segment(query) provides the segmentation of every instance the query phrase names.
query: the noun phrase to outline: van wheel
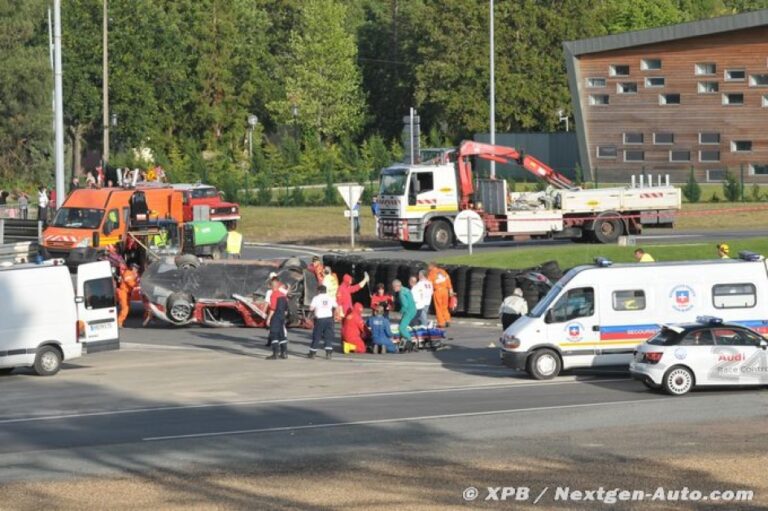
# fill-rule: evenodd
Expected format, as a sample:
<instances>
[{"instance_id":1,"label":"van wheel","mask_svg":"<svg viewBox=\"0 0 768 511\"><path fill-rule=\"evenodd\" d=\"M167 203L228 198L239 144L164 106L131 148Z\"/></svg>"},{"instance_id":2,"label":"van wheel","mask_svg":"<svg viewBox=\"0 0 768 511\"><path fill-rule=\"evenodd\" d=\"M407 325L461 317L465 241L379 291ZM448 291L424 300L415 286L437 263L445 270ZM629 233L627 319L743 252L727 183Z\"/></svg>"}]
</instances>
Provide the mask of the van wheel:
<instances>
[{"instance_id":1,"label":"van wheel","mask_svg":"<svg viewBox=\"0 0 768 511\"><path fill-rule=\"evenodd\" d=\"M669 394L675 396L682 396L691 390L694 385L694 377L691 371L685 367L677 366L670 369L666 374L663 381L663 389Z\"/></svg>"},{"instance_id":2,"label":"van wheel","mask_svg":"<svg viewBox=\"0 0 768 511\"><path fill-rule=\"evenodd\" d=\"M200 264L198 259L195 255L189 254L185 254L175 258L175 262L176 266L180 269L184 269L197 268Z\"/></svg>"},{"instance_id":3,"label":"van wheel","mask_svg":"<svg viewBox=\"0 0 768 511\"><path fill-rule=\"evenodd\" d=\"M439 220L432 223L427 230L426 235L426 241L428 246L435 251L441 251L449 248L453 242L453 232L450 224L441 220Z\"/></svg>"},{"instance_id":4,"label":"van wheel","mask_svg":"<svg viewBox=\"0 0 768 511\"><path fill-rule=\"evenodd\" d=\"M594 223L593 229L593 236L599 243L608 244L615 243L623 233L624 229L624 225L618 215L613 213L602 214Z\"/></svg>"},{"instance_id":5,"label":"van wheel","mask_svg":"<svg viewBox=\"0 0 768 511\"><path fill-rule=\"evenodd\" d=\"M552 379L560 373L562 365L559 355L555 351L548 349L541 349L536 351L527 359L526 370L531 377L537 380L545 380Z\"/></svg>"},{"instance_id":6,"label":"van wheel","mask_svg":"<svg viewBox=\"0 0 768 511\"><path fill-rule=\"evenodd\" d=\"M52 346L44 346L39 348L34 362L34 371L40 376L52 376L59 372L61 366L62 356L60 351L56 348Z\"/></svg>"},{"instance_id":7,"label":"van wheel","mask_svg":"<svg viewBox=\"0 0 768 511\"><path fill-rule=\"evenodd\" d=\"M167 300L167 315L172 322L178 325L182 325L188 323L192 317L194 309L194 303L193 299L189 294L177 292L170 295Z\"/></svg>"}]
</instances>

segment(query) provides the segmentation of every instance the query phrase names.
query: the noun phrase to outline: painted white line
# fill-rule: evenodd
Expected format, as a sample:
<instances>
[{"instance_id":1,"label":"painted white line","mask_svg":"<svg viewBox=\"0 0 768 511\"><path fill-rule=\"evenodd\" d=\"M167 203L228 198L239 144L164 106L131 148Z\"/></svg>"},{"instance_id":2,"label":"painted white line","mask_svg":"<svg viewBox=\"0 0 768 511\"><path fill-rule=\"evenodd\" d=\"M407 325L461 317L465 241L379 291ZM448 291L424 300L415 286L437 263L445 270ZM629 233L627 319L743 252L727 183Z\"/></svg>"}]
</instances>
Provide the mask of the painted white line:
<instances>
[{"instance_id":1,"label":"painted white line","mask_svg":"<svg viewBox=\"0 0 768 511\"><path fill-rule=\"evenodd\" d=\"M436 393L463 392L479 390L509 389L550 385L563 385L593 382L597 380L601 383L610 382L631 381L631 378L614 379L580 380L521 383L493 383L467 386L463 387L450 387L431 389L337 395L331 396L303 397L268 400L241 400L185 405L176 405L112 410L31 417L23 417L0 419L0 424L36 422L119 415L184 410L237 406L260 406L264 405L332 400L340 400L397 396Z\"/></svg>"},{"instance_id":2,"label":"painted white line","mask_svg":"<svg viewBox=\"0 0 768 511\"><path fill-rule=\"evenodd\" d=\"M616 406L665 400L673 400L672 396L665 398L658 398L592 403L526 408L521 408L489 411L407 417L331 423L253 429L213 432L179 435L173 435L142 438L145 442L198 438L228 436L237 435L320 429L343 427L350 427L366 425L374 425L435 420L502 415L521 413L583 408L609 406Z\"/></svg>"}]
</instances>

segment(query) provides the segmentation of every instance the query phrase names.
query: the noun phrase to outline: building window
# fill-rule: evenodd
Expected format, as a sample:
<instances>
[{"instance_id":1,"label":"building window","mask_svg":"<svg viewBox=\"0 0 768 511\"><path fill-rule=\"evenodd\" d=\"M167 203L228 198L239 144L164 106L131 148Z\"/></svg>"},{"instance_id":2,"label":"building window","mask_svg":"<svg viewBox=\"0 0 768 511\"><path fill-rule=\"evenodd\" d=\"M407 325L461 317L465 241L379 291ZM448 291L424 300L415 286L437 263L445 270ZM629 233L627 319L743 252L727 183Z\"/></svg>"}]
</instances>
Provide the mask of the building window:
<instances>
[{"instance_id":1,"label":"building window","mask_svg":"<svg viewBox=\"0 0 768 511\"><path fill-rule=\"evenodd\" d=\"M625 132L623 135L624 140L624 144L643 144L644 140L644 136L643 133L635 133Z\"/></svg>"},{"instance_id":2,"label":"building window","mask_svg":"<svg viewBox=\"0 0 768 511\"><path fill-rule=\"evenodd\" d=\"M701 94L708 94L717 93L719 90L719 86L718 82L708 81L698 82L698 92Z\"/></svg>"},{"instance_id":3,"label":"building window","mask_svg":"<svg viewBox=\"0 0 768 511\"><path fill-rule=\"evenodd\" d=\"M609 65L609 76L629 76L630 72L630 65Z\"/></svg>"},{"instance_id":4,"label":"building window","mask_svg":"<svg viewBox=\"0 0 768 511\"><path fill-rule=\"evenodd\" d=\"M752 141L742 140L731 141L731 152L748 152L752 151Z\"/></svg>"},{"instance_id":5,"label":"building window","mask_svg":"<svg viewBox=\"0 0 768 511\"><path fill-rule=\"evenodd\" d=\"M599 105L609 105L609 96L606 94L595 94L589 96L589 104L594 106Z\"/></svg>"},{"instance_id":6,"label":"building window","mask_svg":"<svg viewBox=\"0 0 768 511\"><path fill-rule=\"evenodd\" d=\"M688 162L691 158L691 154L689 150L671 150L669 154L669 162Z\"/></svg>"},{"instance_id":7,"label":"building window","mask_svg":"<svg viewBox=\"0 0 768 511\"><path fill-rule=\"evenodd\" d=\"M653 140L654 144L661 145L674 144L674 133L654 133Z\"/></svg>"},{"instance_id":8,"label":"building window","mask_svg":"<svg viewBox=\"0 0 768 511\"><path fill-rule=\"evenodd\" d=\"M728 93L722 95L722 104L725 105L736 105L736 106L744 104L744 93Z\"/></svg>"},{"instance_id":9,"label":"building window","mask_svg":"<svg viewBox=\"0 0 768 511\"><path fill-rule=\"evenodd\" d=\"M695 66L695 74L699 76L712 75L716 75L716 64L712 63L696 63Z\"/></svg>"},{"instance_id":10,"label":"building window","mask_svg":"<svg viewBox=\"0 0 768 511\"><path fill-rule=\"evenodd\" d=\"M749 164L749 175L768 175L768 163L766 164Z\"/></svg>"},{"instance_id":11,"label":"building window","mask_svg":"<svg viewBox=\"0 0 768 511\"><path fill-rule=\"evenodd\" d=\"M617 150L616 146L612 145L607 145L605 146L597 146L597 158L602 159L615 159L617 155Z\"/></svg>"},{"instance_id":12,"label":"building window","mask_svg":"<svg viewBox=\"0 0 768 511\"><path fill-rule=\"evenodd\" d=\"M720 133L704 132L700 132L699 135L699 143L703 145L720 145Z\"/></svg>"},{"instance_id":13,"label":"building window","mask_svg":"<svg viewBox=\"0 0 768 511\"><path fill-rule=\"evenodd\" d=\"M749 79L750 86L757 87L768 87L768 74L757 74L753 75L750 75L750 81Z\"/></svg>"},{"instance_id":14,"label":"building window","mask_svg":"<svg viewBox=\"0 0 768 511\"><path fill-rule=\"evenodd\" d=\"M617 84L617 92L620 94L636 94L638 90L637 83L635 82L623 82Z\"/></svg>"},{"instance_id":15,"label":"building window","mask_svg":"<svg viewBox=\"0 0 768 511\"><path fill-rule=\"evenodd\" d=\"M676 93L672 94L663 94L659 95L659 105L679 105L681 102L680 94Z\"/></svg>"},{"instance_id":16,"label":"building window","mask_svg":"<svg viewBox=\"0 0 768 511\"><path fill-rule=\"evenodd\" d=\"M662 63L661 59L655 58L651 58L647 59L641 59L641 70L658 70L662 68Z\"/></svg>"},{"instance_id":17,"label":"building window","mask_svg":"<svg viewBox=\"0 0 768 511\"><path fill-rule=\"evenodd\" d=\"M644 161L644 150L624 150L624 162L637 162Z\"/></svg>"},{"instance_id":18,"label":"building window","mask_svg":"<svg viewBox=\"0 0 768 511\"><path fill-rule=\"evenodd\" d=\"M743 69L726 69L724 75L725 81L744 81L746 78L746 71Z\"/></svg>"},{"instance_id":19,"label":"building window","mask_svg":"<svg viewBox=\"0 0 768 511\"><path fill-rule=\"evenodd\" d=\"M592 78L587 78L587 87L590 88L602 88L606 87L606 79L601 77L590 77Z\"/></svg>"},{"instance_id":20,"label":"building window","mask_svg":"<svg viewBox=\"0 0 768 511\"><path fill-rule=\"evenodd\" d=\"M648 88L665 87L665 77L647 77L645 80L645 87Z\"/></svg>"},{"instance_id":21,"label":"building window","mask_svg":"<svg viewBox=\"0 0 768 511\"><path fill-rule=\"evenodd\" d=\"M720 150L700 150L699 153L699 162L718 162L720 159Z\"/></svg>"},{"instance_id":22,"label":"building window","mask_svg":"<svg viewBox=\"0 0 768 511\"><path fill-rule=\"evenodd\" d=\"M764 107L768 107L768 95L763 95L762 98L762 106Z\"/></svg>"},{"instance_id":23,"label":"building window","mask_svg":"<svg viewBox=\"0 0 768 511\"><path fill-rule=\"evenodd\" d=\"M726 169L706 169L706 178L707 182L723 182L725 179Z\"/></svg>"}]
</instances>

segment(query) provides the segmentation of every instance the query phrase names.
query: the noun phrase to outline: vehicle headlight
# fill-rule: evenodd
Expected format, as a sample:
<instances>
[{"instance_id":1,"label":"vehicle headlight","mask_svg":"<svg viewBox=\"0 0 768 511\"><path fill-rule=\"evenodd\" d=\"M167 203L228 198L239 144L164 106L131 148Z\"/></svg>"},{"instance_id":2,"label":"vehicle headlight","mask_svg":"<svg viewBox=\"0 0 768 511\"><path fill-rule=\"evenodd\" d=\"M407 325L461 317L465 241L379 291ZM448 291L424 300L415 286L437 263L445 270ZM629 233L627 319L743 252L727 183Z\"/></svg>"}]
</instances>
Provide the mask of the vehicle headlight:
<instances>
[{"instance_id":1,"label":"vehicle headlight","mask_svg":"<svg viewBox=\"0 0 768 511\"><path fill-rule=\"evenodd\" d=\"M90 238L85 238L81 240L75 244L76 248L85 248L89 247L91 242Z\"/></svg>"},{"instance_id":2,"label":"vehicle headlight","mask_svg":"<svg viewBox=\"0 0 768 511\"><path fill-rule=\"evenodd\" d=\"M237 211L237 207L232 207L231 210L232 213L236 213Z\"/></svg>"},{"instance_id":3,"label":"vehicle headlight","mask_svg":"<svg viewBox=\"0 0 768 511\"><path fill-rule=\"evenodd\" d=\"M502 346L508 349L515 349L519 347L521 343L520 340L513 335L509 335L505 333L500 337L500 342Z\"/></svg>"}]
</instances>

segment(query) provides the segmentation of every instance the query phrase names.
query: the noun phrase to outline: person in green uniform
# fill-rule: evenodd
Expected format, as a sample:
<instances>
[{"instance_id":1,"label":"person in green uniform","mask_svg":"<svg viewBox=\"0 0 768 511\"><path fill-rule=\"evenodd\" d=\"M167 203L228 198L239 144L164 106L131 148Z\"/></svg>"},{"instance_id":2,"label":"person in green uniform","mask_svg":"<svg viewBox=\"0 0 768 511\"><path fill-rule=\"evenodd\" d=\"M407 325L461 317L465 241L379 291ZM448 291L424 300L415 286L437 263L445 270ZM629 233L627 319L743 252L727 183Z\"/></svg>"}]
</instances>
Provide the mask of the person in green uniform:
<instances>
[{"instance_id":1,"label":"person in green uniform","mask_svg":"<svg viewBox=\"0 0 768 511\"><path fill-rule=\"evenodd\" d=\"M415 317L417 312L415 302L411 291L403 286L401 280L394 280L392 283L392 289L398 295L401 317L399 325L400 338L404 342L405 349L409 352L413 347L413 341L409 326L411 322Z\"/></svg>"}]
</instances>

